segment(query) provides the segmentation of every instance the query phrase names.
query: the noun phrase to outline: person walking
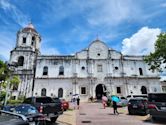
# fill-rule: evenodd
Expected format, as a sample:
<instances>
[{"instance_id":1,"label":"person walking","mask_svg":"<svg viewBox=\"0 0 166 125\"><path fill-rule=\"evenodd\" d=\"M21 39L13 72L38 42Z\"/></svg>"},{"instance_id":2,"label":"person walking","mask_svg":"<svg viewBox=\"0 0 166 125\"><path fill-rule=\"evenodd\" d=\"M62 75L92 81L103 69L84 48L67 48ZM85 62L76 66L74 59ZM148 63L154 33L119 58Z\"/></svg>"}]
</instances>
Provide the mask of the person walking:
<instances>
[{"instance_id":1,"label":"person walking","mask_svg":"<svg viewBox=\"0 0 166 125\"><path fill-rule=\"evenodd\" d=\"M77 101L77 109L79 109L80 99L78 96Z\"/></svg>"},{"instance_id":2,"label":"person walking","mask_svg":"<svg viewBox=\"0 0 166 125\"><path fill-rule=\"evenodd\" d=\"M74 96L72 99L73 109L77 108L76 107L76 98Z\"/></svg>"},{"instance_id":3,"label":"person walking","mask_svg":"<svg viewBox=\"0 0 166 125\"><path fill-rule=\"evenodd\" d=\"M113 101L113 106L114 114L120 115L119 114L117 110L117 102L115 101Z\"/></svg>"},{"instance_id":4,"label":"person walking","mask_svg":"<svg viewBox=\"0 0 166 125\"><path fill-rule=\"evenodd\" d=\"M104 110L106 108L107 102L108 101L107 97L103 95L102 98L102 102Z\"/></svg>"}]
</instances>

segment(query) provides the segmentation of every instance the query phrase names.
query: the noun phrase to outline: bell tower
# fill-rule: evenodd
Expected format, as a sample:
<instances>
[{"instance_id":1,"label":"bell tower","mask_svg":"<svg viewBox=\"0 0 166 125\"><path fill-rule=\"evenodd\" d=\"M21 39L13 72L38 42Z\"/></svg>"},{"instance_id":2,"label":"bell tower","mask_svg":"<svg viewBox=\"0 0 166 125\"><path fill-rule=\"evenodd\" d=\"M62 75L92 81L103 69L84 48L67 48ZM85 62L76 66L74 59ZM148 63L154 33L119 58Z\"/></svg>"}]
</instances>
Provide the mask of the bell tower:
<instances>
[{"instance_id":1,"label":"bell tower","mask_svg":"<svg viewBox=\"0 0 166 125\"><path fill-rule=\"evenodd\" d=\"M25 96L27 97L32 95L32 90L34 78L35 68L37 56L40 55L40 47L41 37L38 33L31 22L26 27L18 31L16 41L16 47L11 51L10 55L10 59L9 63L13 63L13 62L17 64L17 68L16 66L15 69L14 74L19 76L21 81L17 89L17 91L13 91L12 95L17 97L20 95Z\"/></svg>"}]
</instances>

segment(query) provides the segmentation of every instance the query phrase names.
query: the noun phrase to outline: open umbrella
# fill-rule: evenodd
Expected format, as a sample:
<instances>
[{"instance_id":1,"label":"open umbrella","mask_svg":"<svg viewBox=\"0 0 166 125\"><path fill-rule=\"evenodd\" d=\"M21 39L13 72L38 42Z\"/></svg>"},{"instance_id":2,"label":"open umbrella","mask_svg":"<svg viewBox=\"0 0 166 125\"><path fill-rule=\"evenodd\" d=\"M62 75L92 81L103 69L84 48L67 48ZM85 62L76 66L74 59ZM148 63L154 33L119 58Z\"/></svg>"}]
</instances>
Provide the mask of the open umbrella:
<instances>
[{"instance_id":1,"label":"open umbrella","mask_svg":"<svg viewBox=\"0 0 166 125\"><path fill-rule=\"evenodd\" d=\"M112 99L111 97L112 101L119 102L121 100L116 96L112 96Z\"/></svg>"}]
</instances>

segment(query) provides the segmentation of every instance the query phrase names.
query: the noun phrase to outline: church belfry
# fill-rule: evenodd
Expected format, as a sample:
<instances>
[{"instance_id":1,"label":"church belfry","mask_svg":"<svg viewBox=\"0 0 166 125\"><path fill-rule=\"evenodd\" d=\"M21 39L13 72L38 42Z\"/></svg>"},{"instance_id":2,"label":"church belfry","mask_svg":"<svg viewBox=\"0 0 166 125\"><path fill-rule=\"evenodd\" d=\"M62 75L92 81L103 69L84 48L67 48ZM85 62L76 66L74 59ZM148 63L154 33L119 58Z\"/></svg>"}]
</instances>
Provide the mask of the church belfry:
<instances>
[{"instance_id":1,"label":"church belfry","mask_svg":"<svg viewBox=\"0 0 166 125\"><path fill-rule=\"evenodd\" d=\"M31 96L32 94L32 88L34 73L34 67L36 60L37 57L40 53L40 47L41 37L38 33L31 22L26 27L18 31L17 36L16 43L16 47L11 51L10 56L10 63L14 63L13 62L17 64L17 66L14 73L15 74L19 76L21 80L21 82L18 87L18 91L16 91L13 93L11 94L17 97L20 95L25 96Z\"/></svg>"}]
</instances>

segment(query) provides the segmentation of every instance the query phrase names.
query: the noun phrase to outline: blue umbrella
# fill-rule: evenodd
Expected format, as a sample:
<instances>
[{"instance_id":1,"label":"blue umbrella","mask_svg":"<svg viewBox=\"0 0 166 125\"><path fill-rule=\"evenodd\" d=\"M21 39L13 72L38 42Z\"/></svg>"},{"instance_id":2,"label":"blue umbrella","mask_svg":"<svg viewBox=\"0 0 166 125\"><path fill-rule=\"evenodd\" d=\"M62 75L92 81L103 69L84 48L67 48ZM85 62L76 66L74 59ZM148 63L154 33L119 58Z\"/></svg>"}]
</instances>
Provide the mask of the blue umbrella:
<instances>
[{"instance_id":1,"label":"blue umbrella","mask_svg":"<svg viewBox=\"0 0 166 125\"><path fill-rule=\"evenodd\" d=\"M112 96L112 99L111 97L112 101L119 102L121 100L116 96Z\"/></svg>"}]
</instances>

